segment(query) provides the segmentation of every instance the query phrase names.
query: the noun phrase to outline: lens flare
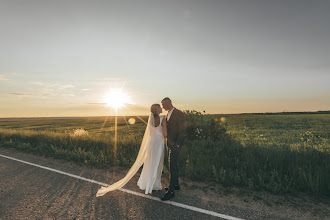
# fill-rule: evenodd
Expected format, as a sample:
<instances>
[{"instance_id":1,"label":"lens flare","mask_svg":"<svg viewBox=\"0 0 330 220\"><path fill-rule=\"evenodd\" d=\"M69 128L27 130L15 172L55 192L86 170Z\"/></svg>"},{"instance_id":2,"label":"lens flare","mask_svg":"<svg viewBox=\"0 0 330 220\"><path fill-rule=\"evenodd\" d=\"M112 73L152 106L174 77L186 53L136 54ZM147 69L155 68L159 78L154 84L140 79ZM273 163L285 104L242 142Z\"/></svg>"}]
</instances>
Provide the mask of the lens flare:
<instances>
[{"instance_id":1,"label":"lens flare","mask_svg":"<svg viewBox=\"0 0 330 220\"><path fill-rule=\"evenodd\" d=\"M135 124L136 120L135 118L131 118L128 120L128 124L132 125Z\"/></svg>"},{"instance_id":2,"label":"lens flare","mask_svg":"<svg viewBox=\"0 0 330 220\"><path fill-rule=\"evenodd\" d=\"M226 118L225 117L221 117L220 120L220 121L224 123L225 121L226 123Z\"/></svg>"}]
</instances>

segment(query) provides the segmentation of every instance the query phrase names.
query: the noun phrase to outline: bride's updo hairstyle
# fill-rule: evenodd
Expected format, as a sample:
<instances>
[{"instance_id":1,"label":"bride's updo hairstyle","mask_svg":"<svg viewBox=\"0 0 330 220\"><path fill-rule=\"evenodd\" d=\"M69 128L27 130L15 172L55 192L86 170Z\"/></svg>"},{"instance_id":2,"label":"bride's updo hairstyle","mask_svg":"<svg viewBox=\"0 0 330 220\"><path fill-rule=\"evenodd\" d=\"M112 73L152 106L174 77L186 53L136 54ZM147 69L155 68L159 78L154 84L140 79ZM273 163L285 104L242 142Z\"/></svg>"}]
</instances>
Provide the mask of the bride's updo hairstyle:
<instances>
[{"instance_id":1,"label":"bride's updo hairstyle","mask_svg":"<svg viewBox=\"0 0 330 220\"><path fill-rule=\"evenodd\" d=\"M160 107L160 105L158 104L153 104L150 109L151 113L153 113L153 114L155 118L159 116L158 111L157 111Z\"/></svg>"}]
</instances>

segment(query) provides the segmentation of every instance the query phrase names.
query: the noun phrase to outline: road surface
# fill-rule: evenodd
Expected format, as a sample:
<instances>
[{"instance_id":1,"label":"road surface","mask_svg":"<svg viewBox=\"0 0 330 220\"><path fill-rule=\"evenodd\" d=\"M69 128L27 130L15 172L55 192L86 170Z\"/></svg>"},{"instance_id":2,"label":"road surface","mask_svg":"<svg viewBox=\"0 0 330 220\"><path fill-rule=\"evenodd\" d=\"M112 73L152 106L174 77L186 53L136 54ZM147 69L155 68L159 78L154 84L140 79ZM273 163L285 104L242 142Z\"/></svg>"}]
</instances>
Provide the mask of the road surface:
<instances>
[{"instance_id":1,"label":"road surface","mask_svg":"<svg viewBox=\"0 0 330 220\"><path fill-rule=\"evenodd\" d=\"M0 219L126 219L287 219L299 217L310 217L305 215L299 216L283 216L264 210L255 210L250 206L243 207L232 202L226 203L225 199L215 190L214 194L202 189L198 184L185 184L170 203L163 202L158 199L165 192L156 190L150 195L145 197L143 192L136 185L138 174L125 186L124 190L111 192L102 197L95 198L95 194L102 184L106 183L111 184L122 178L127 170L118 168L114 169L98 169L65 161L20 152L13 149L0 148ZM165 177L162 184L167 185Z\"/></svg>"}]
</instances>

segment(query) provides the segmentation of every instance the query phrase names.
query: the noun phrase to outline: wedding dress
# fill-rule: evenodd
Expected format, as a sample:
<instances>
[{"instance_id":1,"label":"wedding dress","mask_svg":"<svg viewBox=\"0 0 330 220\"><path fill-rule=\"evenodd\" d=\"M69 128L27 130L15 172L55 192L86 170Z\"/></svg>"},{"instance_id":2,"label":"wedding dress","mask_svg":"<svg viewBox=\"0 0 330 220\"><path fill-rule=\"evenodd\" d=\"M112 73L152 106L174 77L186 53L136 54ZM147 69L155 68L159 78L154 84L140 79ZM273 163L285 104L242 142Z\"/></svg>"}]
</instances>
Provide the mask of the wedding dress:
<instances>
[{"instance_id":1,"label":"wedding dress","mask_svg":"<svg viewBox=\"0 0 330 220\"><path fill-rule=\"evenodd\" d=\"M108 192L121 188L133 177L143 164L143 168L140 177L137 184L141 190L145 190L145 194L152 193L152 190L162 190L161 181L161 175L163 167L164 161L164 139L162 127L162 123L163 117L160 117L160 124L155 128L154 116L152 112L149 117L147 126L136 161L130 169L125 177L117 182L107 187L102 187L97 191L96 197L102 196Z\"/></svg>"},{"instance_id":2,"label":"wedding dress","mask_svg":"<svg viewBox=\"0 0 330 220\"><path fill-rule=\"evenodd\" d=\"M161 181L161 175L163 167L164 161L164 138L161 123L164 117L160 117L160 124L156 127L152 128L151 138L148 146L146 150L146 156L144 162L142 171L139 179L137 185L141 188L139 189L145 190L145 194L152 193L152 190L162 190Z\"/></svg>"}]
</instances>

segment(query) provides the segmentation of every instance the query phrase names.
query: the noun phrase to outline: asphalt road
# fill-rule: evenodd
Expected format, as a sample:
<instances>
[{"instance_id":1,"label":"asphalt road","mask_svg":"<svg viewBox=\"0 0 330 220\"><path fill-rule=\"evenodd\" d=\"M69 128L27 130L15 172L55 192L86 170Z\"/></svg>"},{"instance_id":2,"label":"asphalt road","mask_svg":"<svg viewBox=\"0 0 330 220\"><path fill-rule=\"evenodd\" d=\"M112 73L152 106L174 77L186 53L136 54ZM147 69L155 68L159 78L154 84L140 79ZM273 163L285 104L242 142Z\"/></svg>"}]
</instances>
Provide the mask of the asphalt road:
<instances>
[{"instance_id":1,"label":"asphalt road","mask_svg":"<svg viewBox=\"0 0 330 220\"><path fill-rule=\"evenodd\" d=\"M0 156L0 219L221 219L221 218L180 207L118 190L107 194L105 196L96 198L95 195L100 185L48 170L42 168L29 165ZM65 172L104 183L112 183L122 178L125 174L126 170L119 170L120 168L113 170L98 169L61 160L28 154L11 149L0 148L0 155L4 155L25 161ZM216 197L210 198L203 196L196 196L192 190L185 189L184 188L177 193L173 201L179 204L188 205L193 208L198 208L226 215L228 219L232 218L253 219L287 219L274 215L224 204L218 203ZM136 185L138 174L124 188L134 192L143 193ZM151 196L158 198L165 192L162 191L154 191Z\"/></svg>"}]
</instances>

